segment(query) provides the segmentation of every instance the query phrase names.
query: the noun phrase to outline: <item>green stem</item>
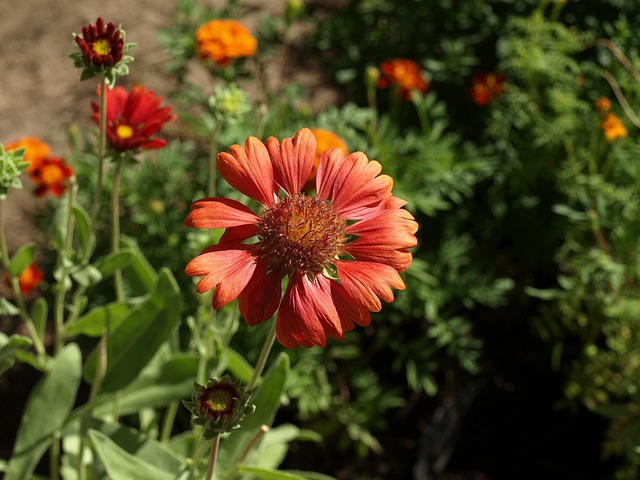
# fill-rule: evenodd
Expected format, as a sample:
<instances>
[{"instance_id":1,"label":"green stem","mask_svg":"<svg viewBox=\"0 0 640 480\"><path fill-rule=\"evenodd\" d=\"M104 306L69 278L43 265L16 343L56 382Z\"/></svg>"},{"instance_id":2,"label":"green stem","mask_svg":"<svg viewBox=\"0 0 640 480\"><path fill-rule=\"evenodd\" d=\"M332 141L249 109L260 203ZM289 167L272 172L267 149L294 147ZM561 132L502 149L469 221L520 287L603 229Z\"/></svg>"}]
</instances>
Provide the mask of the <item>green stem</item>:
<instances>
[{"instance_id":1,"label":"green stem","mask_svg":"<svg viewBox=\"0 0 640 480\"><path fill-rule=\"evenodd\" d=\"M277 323L276 318L272 318L271 327L259 356L251 379L245 388L245 392L251 392L256 387L257 383L263 372L268 357L275 340L276 336Z\"/></svg>"},{"instance_id":2,"label":"green stem","mask_svg":"<svg viewBox=\"0 0 640 480\"><path fill-rule=\"evenodd\" d=\"M220 125L221 121L216 121L216 122L211 135L210 151L209 156L209 173L208 196L211 197L215 197L216 193L217 167L216 163L217 145L217 139Z\"/></svg>"},{"instance_id":3,"label":"green stem","mask_svg":"<svg viewBox=\"0 0 640 480\"><path fill-rule=\"evenodd\" d=\"M60 445L60 438L54 435L53 441L50 450L49 454L50 468L49 467L51 480L59 480L59 467Z\"/></svg>"},{"instance_id":4,"label":"green stem","mask_svg":"<svg viewBox=\"0 0 640 480\"><path fill-rule=\"evenodd\" d=\"M62 260L61 265L61 279L57 284L57 290L55 300L55 304L54 323L55 327L54 346L54 356L59 352L63 344L64 320L64 309L68 280L68 275L67 261L71 255L71 251L73 242L74 226L73 206L75 202L75 178L72 176L68 190L68 207L64 242L63 249L60 254Z\"/></svg>"},{"instance_id":5,"label":"green stem","mask_svg":"<svg viewBox=\"0 0 640 480\"><path fill-rule=\"evenodd\" d=\"M95 224L100 208L100 200L102 188L103 167L106 149L106 111L107 105L106 96L107 84L105 76L102 75L100 87L100 108L99 129L98 160L98 173L95 192L94 201L92 208L91 218L94 224Z\"/></svg>"},{"instance_id":6,"label":"green stem","mask_svg":"<svg viewBox=\"0 0 640 480\"><path fill-rule=\"evenodd\" d=\"M165 415L160 436L160 441L163 443L167 443L170 439L170 438L175 420L180 403L177 401L172 401L168 406Z\"/></svg>"},{"instance_id":7,"label":"green stem","mask_svg":"<svg viewBox=\"0 0 640 480\"><path fill-rule=\"evenodd\" d=\"M19 311L20 315L32 338L36 352L43 360L46 365L46 351L42 340L38 334L34 323L29 313L23 296L20 289L19 282L19 278L11 275L10 282ZM3 265L6 271L9 272L10 259L2 221L2 208L4 203L3 199L0 199L0 249Z\"/></svg>"},{"instance_id":8,"label":"green stem","mask_svg":"<svg viewBox=\"0 0 640 480\"><path fill-rule=\"evenodd\" d=\"M218 451L220 440L220 436L219 434L214 437L212 441L209 459L206 476L205 475L205 480L212 480L217 461Z\"/></svg>"},{"instance_id":9,"label":"green stem","mask_svg":"<svg viewBox=\"0 0 640 480\"><path fill-rule=\"evenodd\" d=\"M123 158L121 154L117 159L114 172L112 192L111 203L112 225L111 238L112 254L118 252L120 247L119 201L119 188L120 174ZM122 275L122 271L119 269L115 271L114 277L117 302L122 302L124 299L124 295Z\"/></svg>"}]
</instances>

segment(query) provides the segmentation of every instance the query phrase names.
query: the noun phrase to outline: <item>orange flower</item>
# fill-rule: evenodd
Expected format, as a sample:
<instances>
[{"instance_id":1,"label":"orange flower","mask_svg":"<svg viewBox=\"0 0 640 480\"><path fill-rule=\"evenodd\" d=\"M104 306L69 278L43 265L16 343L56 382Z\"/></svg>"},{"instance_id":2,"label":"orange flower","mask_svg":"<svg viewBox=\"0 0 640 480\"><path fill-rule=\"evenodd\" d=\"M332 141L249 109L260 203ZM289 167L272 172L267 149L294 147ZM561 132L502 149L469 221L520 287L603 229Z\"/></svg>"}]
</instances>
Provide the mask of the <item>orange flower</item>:
<instances>
[{"instance_id":1,"label":"orange flower","mask_svg":"<svg viewBox=\"0 0 640 480\"><path fill-rule=\"evenodd\" d=\"M44 280L44 274L42 270L36 266L35 262L32 262L20 275L18 279L21 293L24 296L26 296L36 289L40 283ZM10 285L10 277L6 272L4 277L7 284Z\"/></svg>"},{"instance_id":2,"label":"orange flower","mask_svg":"<svg viewBox=\"0 0 640 480\"><path fill-rule=\"evenodd\" d=\"M316 140L316 148L313 168L304 188L307 190L315 188L315 183L319 161L321 154L330 149L335 148L339 148L346 156L350 153L344 141L337 135L329 130L317 128L311 130Z\"/></svg>"},{"instance_id":3,"label":"orange flower","mask_svg":"<svg viewBox=\"0 0 640 480\"><path fill-rule=\"evenodd\" d=\"M423 94L427 91L429 84L424 78L418 64L411 60L405 59L393 59L382 63L380 66L380 77L377 84L378 88L387 88L391 86L396 86L398 90L398 95L401 99L410 100L412 91L417 90Z\"/></svg>"},{"instance_id":4,"label":"orange flower","mask_svg":"<svg viewBox=\"0 0 640 480\"><path fill-rule=\"evenodd\" d=\"M472 79L473 85L470 90L470 96L477 105L481 106L485 106L502 95L505 91L503 84L505 80L504 74L500 73L477 72Z\"/></svg>"},{"instance_id":5,"label":"orange flower","mask_svg":"<svg viewBox=\"0 0 640 480\"><path fill-rule=\"evenodd\" d=\"M600 113L604 113L609 111L611 107L611 103L609 99L606 97L600 97L594 100L594 105L596 112Z\"/></svg>"},{"instance_id":6,"label":"orange flower","mask_svg":"<svg viewBox=\"0 0 640 480\"><path fill-rule=\"evenodd\" d=\"M187 265L185 273L190 276L202 276L195 289L200 293L215 289L211 304L216 310L238 297L239 311L251 327L267 320L276 312L276 338L286 348L325 346L329 336L341 340L347 330L370 324L370 312L381 311L382 301L391 302L395 298L391 289L405 289L399 272L406 270L413 259L408 249L417 245L416 233L418 226L411 214L402 208L407 202L391 195L393 180L388 175L380 175L382 166L358 151L347 156L339 149L333 149L320 156L316 181L317 195L311 195L301 192L313 167L317 141L309 129L302 129L294 137L281 140L271 137L264 143L255 137L248 138L243 146L232 145L229 152L217 154L218 171L231 186L261 204L263 208L257 214L241 202L226 198L205 198L195 202L184 224L193 228L226 229L218 244L207 248ZM281 286L285 276L288 280L284 294ZM255 242L244 242L255 237Z\"/></svg>"},{"instance_id":7,"label":"orange flower","mask_svg":"<svg viewBox=\"0 0 640 480\"><path fill-rule=\"evenodd\" d=\"M50 146L36 137L24 137L9 143L5 147L6 151L16 150L20 148L25 148L25 153L23 159L24 161L30 163L26 172L31 173L36 167L38 163L49 155L50 151Z\"/></svg>"},{"instance_id":8,"label":"orange flower","mask_svg":"<svg viewBox=\"0 0 640 480\"><path fill-rule=\"evenodd\" d=\"M63 159L58 157L47 157L39 162L36 167L31 173L31 177L37 186L35 192L38 197L42 197L48 192L55 196L61 196L66 189L66 179L73 175L73 169L66 165Z\"/></svg>"},{"instance_id":9,"label":"orange flower","mask_svg":"<svg viewBox=\"0 0 640 480\"><path fill-rule=\"evenodd\" d=\"M615 115L610 113L606 117L601 123L602 128L606 137L607 141L612 142L619 138L625 138L627 135L627 129L619 118Z\"/></svg>"},{"instance_id":10,"label":"orange flower","mask_svg":"<svg viewBox=\"0 0 640 480\"><path fill-rule=\"evenodd\" d=\"M212 58L221 68L229 65L234 58L242 57L246 57L254 55L257 49L257 40L242 23L235 20L212 20L198 28L196 32L196 50L200 58Z\"/></svg>"}]
</instances>

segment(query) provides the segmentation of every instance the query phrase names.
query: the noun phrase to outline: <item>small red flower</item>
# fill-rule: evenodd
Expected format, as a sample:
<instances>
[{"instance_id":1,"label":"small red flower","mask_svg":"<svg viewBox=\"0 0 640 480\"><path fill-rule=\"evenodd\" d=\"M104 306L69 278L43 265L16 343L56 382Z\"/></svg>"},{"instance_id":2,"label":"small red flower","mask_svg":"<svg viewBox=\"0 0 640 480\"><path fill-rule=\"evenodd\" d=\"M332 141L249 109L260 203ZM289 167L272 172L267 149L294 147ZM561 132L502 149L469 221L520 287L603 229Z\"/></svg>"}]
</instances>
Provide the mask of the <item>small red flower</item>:
<instances>
[{"instance_id":1,"label":"small red flower","mask_svg":"<svg viewBox=\"0 0 640 480\"><path fill-rule=\"evenodd\" d=\"M377 88L387 88L391 86L396 86L398 90L398 96L404 100L410 100L412 91L416 90L423 94L426 92L429 86L429 82L424 79L420 68L416 62L406 59L393 59L382 63L380 66L380 77L377 84Z\"/></svg>"},{"instance_id":2,"label":"small red flower","mask_svg":"<svg viewBox=\"0 0 640 480\"><path fill-rule=\"evenodd\" d=\"M115 150L120 151L143 149L159 149L164 147L168 142L162 138L150 138L160 131L165 123L176 118L171 112L171 107L160 107L163 97L155 95L153 91L146 91L144 86L132 88L128 94L124 87L117 87L113 89L107 89L107 139L109 143ZM100 120L100 107L93 101L92 106L93 111L92 118L98 125Z\"/></svg>"},{"instance_id":3,"label":"small red flower","mask_svg":"<svg viewBox=\"0 0 640 480\"><path fill-rule=\"evenodd\" d=\"M76 35L75 40L85 59L90 65L99 66L112 67L122 59L124 46L124 40L119 29L110 21L105 27L103 19L99 17L96 21L96 25L92 24L82 27L82 35Z\"/></svg>"},{"instance_id":4,"label":"small red flower","mask_svg":"<svg viewBox=\"0 0 640 480\"><path fill-rule=\"evenodd\" d=\"M20 275L18 279L21 293L24 297L28 295L39 286L39 285L44 279L44 273L33 261ZM9 276L6 272L4 277L7 284L10 285L10 280Z\"/></svg>"},{"instance_id":5,"label":"small red flower","mask_svg":"<svg viewBox=\"0 0 640 480\"><path fill-rule=\"evenodd\" d=\"M215 288L211 306L218 309L237 297L240 311L250 326L266 321L278 309L276 337L281 344L288 348L326 345L327 336L339 339L356 325L367 326L370 322L370 313L382 310L381 299L390 303L394 298L392 290L406 288L399 273L409 267L413 257L408 249L416 245L417 224L411 214L402 208L407 203L391 194L393 181L388 175L380 175L382 167L359 151L346 156L339 148L328 150L320 157L316 180L316 195L301 193L313 167L316 145L315 137L309 129L302 129L294 137L279 141L272 136L264 143L253 136L246 140L245 146L235 145L217 156L218 170L231 186L261 204L263 208L259 215L240 202L225 198L206 198L195 202L184 224L198 228L226 228L218 244L209 247L187 265L185 273L190 276L203 276L195 288L201 293ZM284 295L280 287L286 276L288 280Z\"/></svg>"},{"instance_id":6,"label":"small red flower","mask_svg":"<svg viewBox=\"0 0 640 480\"><path fill-rule=\"evenodd\" d=\"M66 179L72 176L74 172L72 168L66 165L63 159L58 157L48 157L41 160L30 173L31 178L37 186L35 192L38 197L42 197L49 192L55 196L60 196L66 191Z\"/></svg>"},{"instance_id":7,"label":"small red flower","mask_svg":"<svg viewBox=\"0 0 640 480\"><path fill-rule=\"evenodd\" d=\"M500 73L477 72L472 79L473 85L470 90L470 95L473 101L479 106L485 106L500 97L506 91L503 85L505 78L504 74Z\"/></svg>"},{"instance_id":8,"label":"small red flower","mask_svg":"<svg viewBox=\"0 0 640 480\"><path fill-rule=\"evenodd\" d=\"M50 151L50 146L36 137L24 137L5 145L5 150L8 151L16 150L20 148L25 148L25 151L23 161L29 163L29 165L26 171L30 173L35 169L38 163L49 155Z\"/></svg>"}]
</instances>

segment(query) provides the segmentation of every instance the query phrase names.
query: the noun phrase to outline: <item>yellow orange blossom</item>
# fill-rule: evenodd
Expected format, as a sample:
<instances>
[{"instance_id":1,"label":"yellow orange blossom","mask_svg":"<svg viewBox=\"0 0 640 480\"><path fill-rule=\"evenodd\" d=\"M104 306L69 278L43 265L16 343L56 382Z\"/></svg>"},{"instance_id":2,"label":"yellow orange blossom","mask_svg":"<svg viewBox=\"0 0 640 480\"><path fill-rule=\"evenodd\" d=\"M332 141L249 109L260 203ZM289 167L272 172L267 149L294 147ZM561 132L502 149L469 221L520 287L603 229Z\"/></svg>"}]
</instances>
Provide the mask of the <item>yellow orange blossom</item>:
<instances>
[{"instance_id":1,"label":"yellow orange blossom","mask_svg":"<svg viewBox=\"0 0 640 480\"><path fill-rule=\"evenodd\" d=\"M610 100L606 97L600 97L594 100L594 106L596 111L600 113L608 112L610 110L611 106Z\"/></svg>"},{"instance_id":2,"label":"yellow orange blossom","mask_svg":"<svg viewBox=\"0 0 640 480\"><path fill-rule=\"evenodd\" d=\"M30 163L26 172L31 173L37 166L39 162L49 156L50 150L50 146L36 137L24 137L6 144L5 149L8 151L16 150L21 148L25 148L25 153L23 159L24 161Z\"/></svg>"},{"instance_id":3,"label":"yellow orange blossom","mask_svg":"<svg viewBox=\"0 0 640 480\"><path fill-rule=\"evenodd\" d=\"M391 86L396 86L398 91L398 96L405 100L410 100L412 91L416 90L423 94L428 90L429 83L423 76L419 65L414 61L406 59L394 59L383 62L380 66L380 72L381 76L378 81L377 88L387 88Z\"/></svg>"},{"instance_id":4,"label":"yellow orange blossom","mask_svg":"<svg viewBox=\"0 0 640 480\"><path fill-rule=\"evenodd\" d=\"M246 57L254 55L257 49L257 40L242 23L235 20L228 19L224 20L212 20L199 27L196 32L196 50L200 58L210 58L216 62L221 67L227 66L235 58L242 57Z\"/></svg>"},{"instance_id":5,"label":"yellow orange blossom","mask_svg":"<svg viewBox=\"0 0 640 480\"><path fill-rule=\"evenodd\" d=\"M316 140L316 146L314 164L310 175L305 185L305 189L310 189L315 188L315 183L318 165L321 154L330 149L337 148L341 150L346 156L350 153L344 141L337 135L335 133L325 129L316 128L311 130Z\"/></svg>"},{"instance_id":6,"label":"yellow orange blossom","mask_svg":"<svg viewBox=\"0 0 640 480\"><path fill-rule=\"evenodd\" d=\"M26 296L36 289L44 279L44 273L33 261L20 275L18 279L21 295ZM10 285L10 276L5 272L5 282Z\"/></svg>"},{"instance_id":7,"label":"yellow orange blossom","mask_svg":"<svg viewBox=\"0 0 640 480\"><path fill-rule=\"evenodd\" d=\"M625 138L627 135L627 130L623 123L616 115L612 114L608 114L601 124L603 130L607 141L612 142L619 138Z\"/></svg>"}]
</instances>

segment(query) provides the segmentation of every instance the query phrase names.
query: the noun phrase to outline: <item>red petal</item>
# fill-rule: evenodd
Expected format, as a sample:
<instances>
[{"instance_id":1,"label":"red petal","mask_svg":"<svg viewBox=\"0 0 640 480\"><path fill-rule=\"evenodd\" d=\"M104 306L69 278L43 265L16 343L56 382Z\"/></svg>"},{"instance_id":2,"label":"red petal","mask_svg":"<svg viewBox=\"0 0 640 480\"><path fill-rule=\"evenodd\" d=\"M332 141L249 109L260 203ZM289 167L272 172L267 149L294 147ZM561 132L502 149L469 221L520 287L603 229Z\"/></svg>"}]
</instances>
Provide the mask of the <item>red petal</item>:
<instances>
[{"instance_id":1,"label":"red petal","mask_svg":"<svg viewBox=\"0 0 640 480\"><path fill-rule=\"evenodd\" d=\"M335 261L339 278L346 291L358 305L368 308L371 311L380 311L382 307L380 300L381 299L388 303L393 301L394 297L391 288L400 289L404 289L405 285L396 270L390 266L372 262L348 261Z\"/></svg>"},{"instance_id":2,"label":"red petal","mask_svg":"<svg viewBox=\"0 0 640 480\"><path fill-rule=\"evenodd\" d=\"M281 144L273 136L266 140L266 144L268 151L273 163L275 180L289 195L294 195L301 192L313 168L315 155L316 144L316 140L311 130L305 128L297 132L293 138L284 139Z\"/></svg>"},{"instance_id":3,"label":"red petal","mask_svg":"<svg viewBox=\"0 0 640 480\"><path fill-rule=\"evenodd\" d=\"M253 326L263 322L272 316L278 308L282 294L282 289L281 285L283 276L274 272L267 274L268 262L258 262L255 270L251 278L245 288L239 296L239 309L248 325Z\"/></svg>"},{"instance_id":4,"label":"red petal","mask_svg":"<svg viewBox=\"0 0 640 480\"><path fill-rule=\"evenodd\" d=\"M247 207L239 202L231 199L221 198L206 198L197 201L192 204L192 210L184 221L185 226L190 226L198 228L224 228L245 225L252 225L261 219Z\"/></svg>"},{"instance_id":5,"label":"red petal","mask_svg":"<svg viewBox=\"0 0 640 480\"><path fill-rule=\"evenodd\" d=\"M224 152L218 154L217 159L218 168L221 174L230 185L242 193L268 207L274 205L277 192L277 187L273 178L273 167L267 150L263 143L255 137L251 137L246 140L244 148L238 145L232 145L229 153Z\"/></svg>"}]
</instances>

